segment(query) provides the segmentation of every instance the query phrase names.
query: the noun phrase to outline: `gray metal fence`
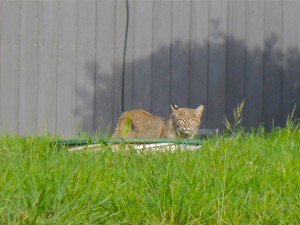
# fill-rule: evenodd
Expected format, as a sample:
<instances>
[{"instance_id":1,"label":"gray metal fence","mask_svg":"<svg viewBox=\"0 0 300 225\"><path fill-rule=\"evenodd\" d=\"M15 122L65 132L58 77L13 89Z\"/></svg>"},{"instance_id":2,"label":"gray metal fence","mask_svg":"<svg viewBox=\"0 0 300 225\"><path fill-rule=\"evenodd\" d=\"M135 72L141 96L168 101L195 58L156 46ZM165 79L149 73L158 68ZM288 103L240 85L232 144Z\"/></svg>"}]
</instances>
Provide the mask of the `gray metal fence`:
<instances>
[{"instance_id":1,"label":"gray metal fence","mask_svg":"<svg viewBox=\"0 0 300 225\"><path fill-rule=\"evenodd\" d=\"M126 0L0 0L0 129L4 132L10 132L23 134L42 133L47 129L51 133L58 133L67 136L74 135L77 129L93 132L99 128L104 132L109 125L113 126L122 112L122 76L124 67L124 109L141 108L162 116L169 114L169 105L171 101L180 106L196 107L200 104L205 104L206 108L202 124L202 128L212 128L223 127L224 115L232 121L232 111L242 100L246 100L245 104L243 125L247 127L256 126L263 122L269 128L273 120L277 126L283 124L296 103L295 117L300 117L300 1L292 0L129 0L129 26L127 40L126 60L123 68L123 53L127 19Z\"/></svg>"}]
</instances>

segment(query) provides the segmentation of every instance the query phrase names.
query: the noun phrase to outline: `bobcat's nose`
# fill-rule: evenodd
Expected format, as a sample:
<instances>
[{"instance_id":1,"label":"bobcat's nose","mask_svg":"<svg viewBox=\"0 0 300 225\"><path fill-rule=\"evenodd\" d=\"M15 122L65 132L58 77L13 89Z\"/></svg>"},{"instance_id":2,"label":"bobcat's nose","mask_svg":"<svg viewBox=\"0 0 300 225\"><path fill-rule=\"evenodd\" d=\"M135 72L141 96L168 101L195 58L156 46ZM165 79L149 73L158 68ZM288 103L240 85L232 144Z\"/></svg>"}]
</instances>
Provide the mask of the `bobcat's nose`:
<instances>
[{"instance_id":1,"label":"bobcat's nose","mask_svg":"<svg viewBox=\"0 0 300 225\"><path fill-rule=\"evenodd\" d=\"M183 127L183 133L187 134L188 133L191 131L191 128L187 127Z\"/></svg>"}]
</instances>

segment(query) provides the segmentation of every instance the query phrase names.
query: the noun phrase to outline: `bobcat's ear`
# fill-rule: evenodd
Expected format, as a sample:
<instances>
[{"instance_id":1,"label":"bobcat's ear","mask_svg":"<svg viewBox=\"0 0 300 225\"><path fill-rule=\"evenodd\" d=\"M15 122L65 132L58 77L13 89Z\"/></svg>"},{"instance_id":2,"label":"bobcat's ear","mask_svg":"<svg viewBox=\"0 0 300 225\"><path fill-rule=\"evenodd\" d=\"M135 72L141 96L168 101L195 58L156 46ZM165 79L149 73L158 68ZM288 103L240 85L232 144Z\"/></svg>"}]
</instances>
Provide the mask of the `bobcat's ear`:
<instances>
[{"instance_id":1,"label":"bobcat's ear","mask_svg":"<svg viewBox=\"0 0 300 225\"><path fill-rule=\"evenodd\" d=\"M204 107L205 106L201 105L197 107L196 110L200 117L201 117L202 113L203 113Z\"/></svg>"},{"instance_id":2,"label":"bobcat's ear","mask_svg":"<svg viewBox=\"0 0 300 225\"><path fill-rule=\"evenodd\" d=\"M171 104L171 108L173 112L177 111L179 107L176 105L172 103Z\"/></svg>"}]
</instances>

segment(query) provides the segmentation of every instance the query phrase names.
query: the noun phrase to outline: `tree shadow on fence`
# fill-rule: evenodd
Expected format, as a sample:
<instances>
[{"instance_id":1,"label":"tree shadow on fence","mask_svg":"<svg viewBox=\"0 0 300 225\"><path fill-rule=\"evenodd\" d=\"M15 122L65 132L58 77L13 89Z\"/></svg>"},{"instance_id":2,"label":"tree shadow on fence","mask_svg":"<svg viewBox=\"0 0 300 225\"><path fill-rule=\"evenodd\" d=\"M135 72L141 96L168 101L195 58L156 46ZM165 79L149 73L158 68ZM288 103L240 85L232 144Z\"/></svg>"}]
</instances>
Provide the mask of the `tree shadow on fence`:
<instances>
[{"instance_id":1,"label":"tree shadow on fence","mask_svg":"<svg viewBox=\"0 0 300 225\"><path fill-rule=\"evenodd\" d=\"M278 48L278 38L273 34L264 41L264 48L257 47L247 48L246 44L242 41L219 34L220 42L215 44L207 41L201 45L193 42L185 43L178 41L170 45L162 45L159 49L146 57L131 62L127 61L125 65L124 82L124 109L141 108L161 116L166 116L169 112L169 104L173 102L183 107L194 107L204 103L206 108L201 128L224 128L224 116L233 122L233 109L245 99L245 106L243 110L243 123L245 127L257 126L263 123L268 130L273 124L283 126L287 117L297 105L293 118L300 118L300 53L298 49L290 48L283 51ZM81 117L78 126L85 131L94 131L101 127L105 132L108 126L113 127L121 114L122 94L122 63L113 63L111 73L101 72L101 62L87 62L87 70L94 71L88 68L95 68L94 75L90 80L90 84L77 90L77 98L84 99L82 108L76 111L77 117ZM87 99L86 94L90 86L94 87L94 95ZM93 112L85 114L81 113L91 106ZM94 124L86 126L86 121Z\"/></svg>"}]
</instances>

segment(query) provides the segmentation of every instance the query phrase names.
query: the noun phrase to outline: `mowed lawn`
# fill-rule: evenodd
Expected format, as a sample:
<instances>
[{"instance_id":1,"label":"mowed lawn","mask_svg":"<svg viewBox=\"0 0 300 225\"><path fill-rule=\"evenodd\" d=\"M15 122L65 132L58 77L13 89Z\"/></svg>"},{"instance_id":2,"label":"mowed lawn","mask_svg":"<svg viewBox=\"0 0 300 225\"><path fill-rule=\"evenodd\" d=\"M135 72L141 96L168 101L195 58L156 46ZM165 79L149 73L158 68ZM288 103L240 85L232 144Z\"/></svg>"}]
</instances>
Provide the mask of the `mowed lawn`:
<instances>
[{"instance_id":1,"label":"mowed lawn","mask_svg":"<svg viewBox=\"0 0 300 225\"><path fill-rule=\"evenodd\" d=\"M230 134L219 135L205 140L201 148L192 152L179 149L174 152L137 153L133 150L124 150L113 152L104 145L99 152L68 152L67 147L60 147L50 143L56 138L47 136L39 137L0 136L0 224L193 224L300 224L300 132L299 123L283 128L276 128L267 134L262 128L255 132L245 132L241 130Z\"/></svg>"}]
</instances>

